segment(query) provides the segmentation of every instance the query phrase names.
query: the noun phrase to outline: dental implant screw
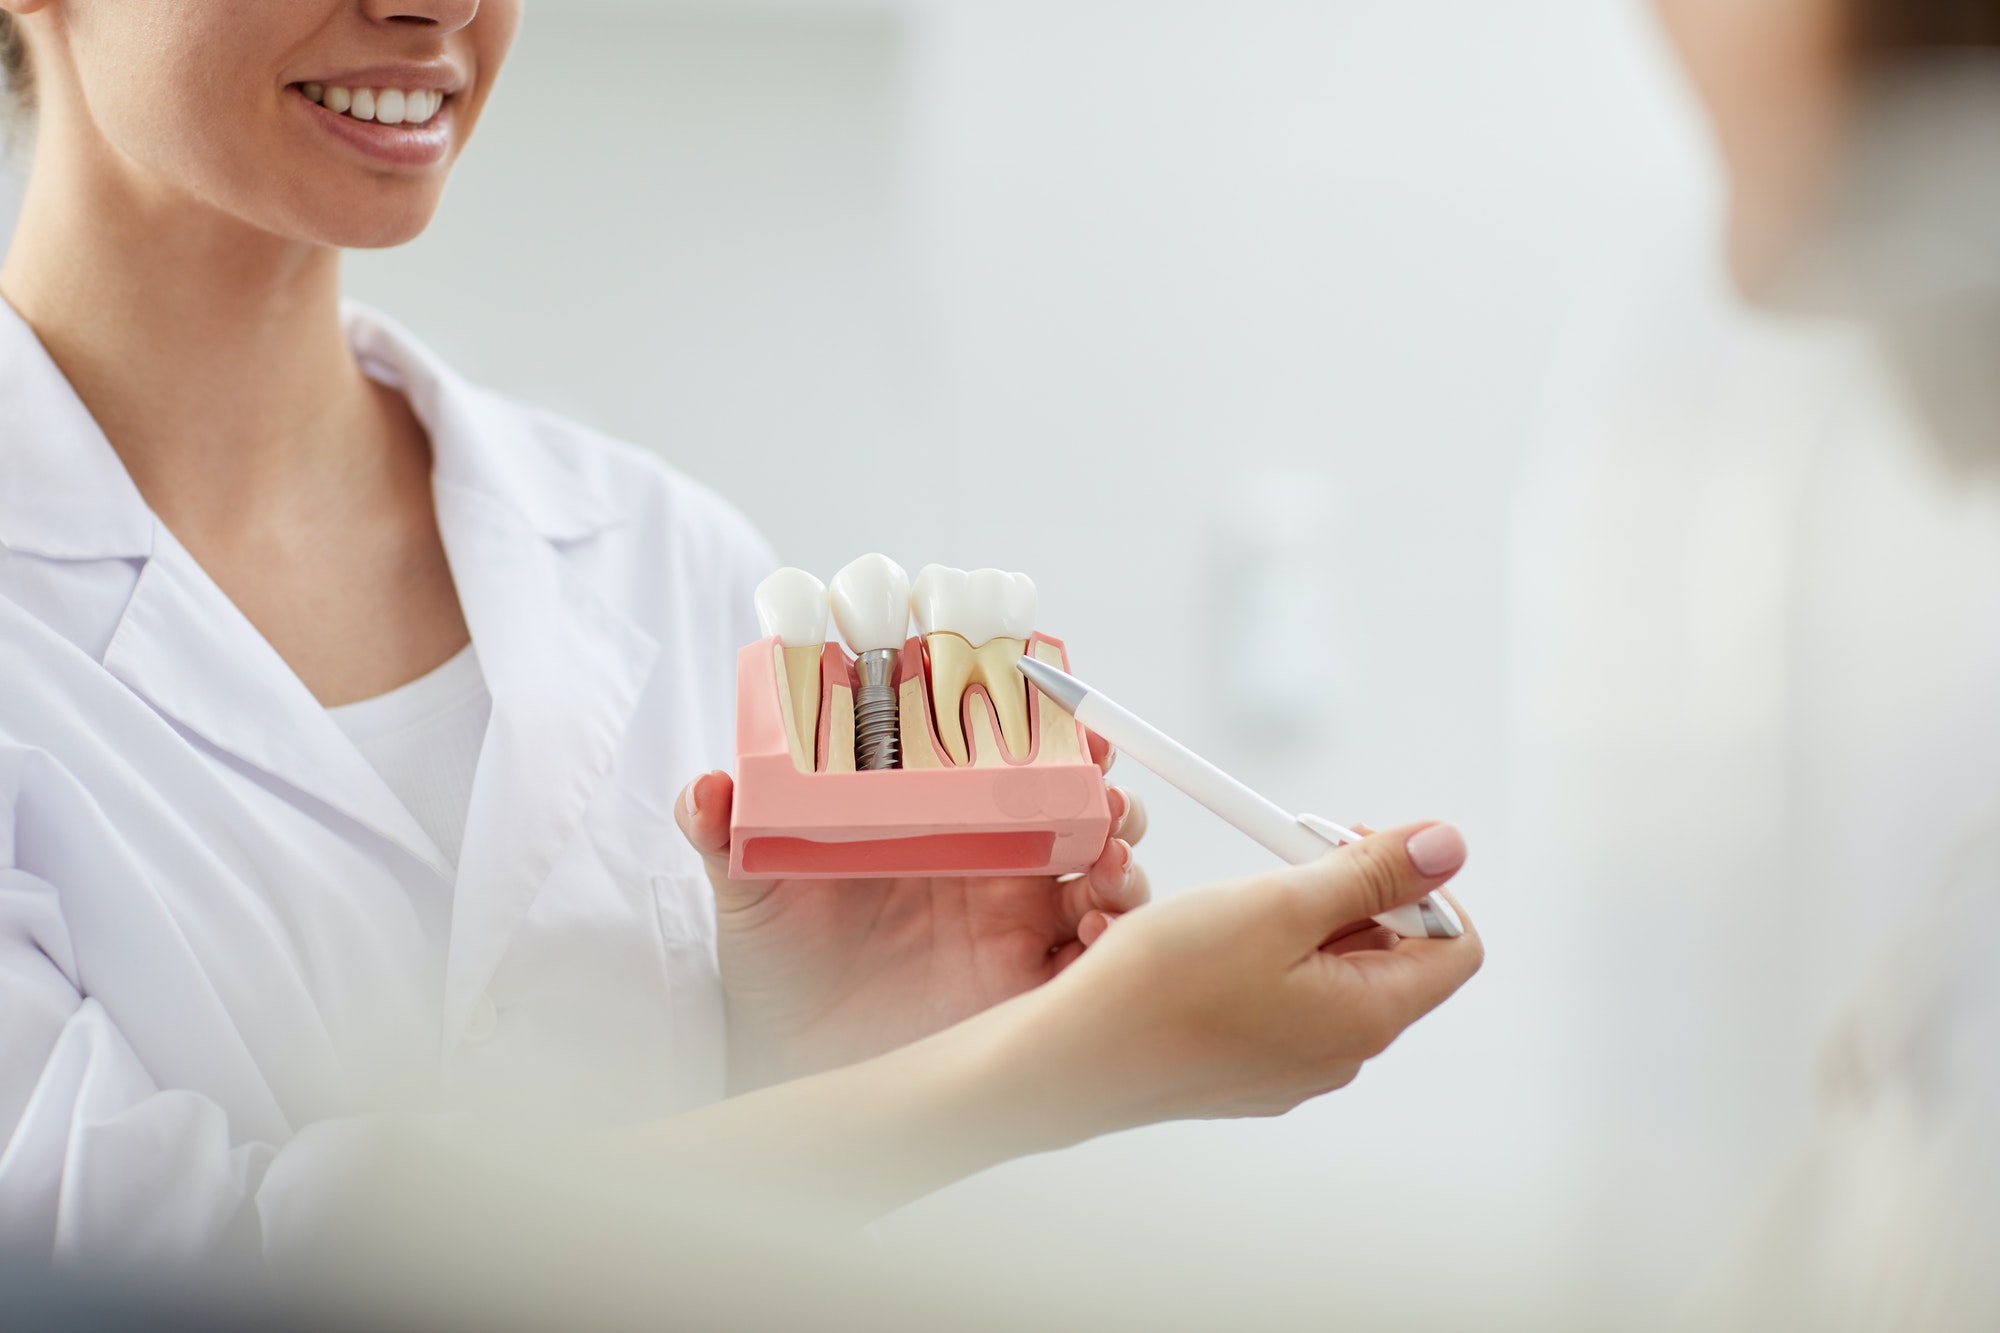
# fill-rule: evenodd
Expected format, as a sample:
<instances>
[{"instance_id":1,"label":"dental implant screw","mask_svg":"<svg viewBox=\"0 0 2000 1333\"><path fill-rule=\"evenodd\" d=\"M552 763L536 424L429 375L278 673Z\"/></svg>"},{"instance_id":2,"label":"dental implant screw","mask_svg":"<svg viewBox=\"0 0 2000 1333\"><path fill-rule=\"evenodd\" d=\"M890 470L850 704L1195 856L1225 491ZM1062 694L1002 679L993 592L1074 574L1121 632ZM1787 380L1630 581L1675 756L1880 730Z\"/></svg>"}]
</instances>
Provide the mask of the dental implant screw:
<instances>
[{"instance_id":1,"label":"dental implant screw","mask_svg":"<svg viewBox=\"0 0 2000 1333\"><path fill-rule=\"evenodd\" d=\"M900 768L899 693L894 677L899 653L893 649L865 652L857 660L859 686L855 698L855 739L857 768L865 772Z\"/></svg>"}]
</instances>

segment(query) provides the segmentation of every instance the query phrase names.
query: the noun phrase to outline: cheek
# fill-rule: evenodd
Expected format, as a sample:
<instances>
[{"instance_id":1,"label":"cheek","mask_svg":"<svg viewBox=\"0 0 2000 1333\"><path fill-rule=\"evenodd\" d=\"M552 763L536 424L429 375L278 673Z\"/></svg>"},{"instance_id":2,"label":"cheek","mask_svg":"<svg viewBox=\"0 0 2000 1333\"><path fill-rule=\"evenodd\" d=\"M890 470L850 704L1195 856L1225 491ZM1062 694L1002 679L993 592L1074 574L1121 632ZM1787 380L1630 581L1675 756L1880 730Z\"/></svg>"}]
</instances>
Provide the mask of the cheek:
<instances>
[{"instance_id":1,"label":"cheek","mask_svg":"<svg viewBox=\"0 0 2000 1333\"><path fill-rule=\"evenodd\" d=\"M257 138L270 132L276 93L259 74L274 66L282 38L255 26L260 11L284 11L286 5L234 5L186 0L177 4L103 3L77 6L70 20L70 45L88 114L98 133L132 163L206 195L252 167Z\"/></svg>"}]
</instances>

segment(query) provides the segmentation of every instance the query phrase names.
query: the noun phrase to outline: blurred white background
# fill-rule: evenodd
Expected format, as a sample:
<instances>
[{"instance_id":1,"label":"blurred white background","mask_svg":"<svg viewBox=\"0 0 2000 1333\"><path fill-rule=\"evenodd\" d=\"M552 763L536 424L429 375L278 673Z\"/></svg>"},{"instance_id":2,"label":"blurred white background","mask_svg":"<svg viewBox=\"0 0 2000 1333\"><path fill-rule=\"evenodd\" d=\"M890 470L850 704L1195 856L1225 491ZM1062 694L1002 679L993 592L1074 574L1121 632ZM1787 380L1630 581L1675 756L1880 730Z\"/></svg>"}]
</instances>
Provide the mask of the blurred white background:
<instances>
[{"instance_id":1,"label":"blurred white background","mask_svg":"<svg viewBox=\"0 0 2000 1333\"><path fill-rule=\"evenodd\" d=\"M1796 867L1797 796L1785 781L1798 709L1843 707L1838 687L1799 700L1791 572L1805 460L1825 448L1826 418L1888 413L1837 339L1781 336L1729 309L1709 253L1718 187L1702 127L1639 0L940 0L864 3L535 0L512 64L434 228L416 245L350 260L350 291L406 323L470 375L654 449L744 508L788 560L827 575L857 553L1028 570L1078 668L1286 803L1346 820L1456 819L1476 851L1461 892L1490 942L1487 972L1346 1092L1277 1122L1167 1127L1016 1165L947 1192L883 1226L884 1244L942 1264L991 1263L1020 1284L1168 1304L1197 1327L1266 1320L1380 1329L1652 1327L1720 1248L1811 1102L1811 1053L1878 909L1836 855L1816 882L1849 894L1802 936L1777 885ZM1161 892L1262 865L1259 852L1128 765L1118 773L1155 811L1145 855ZM1826 484L1876 515L1881 560L1863 559L1883 604L1926 476L1860 460ZM1820 755L1829 801L1865 818L1873 758ZM1987 517L1967 513L1964 528L1927 537L1969 563L1999 548ZM1969 667L1879 731L1932 731ZM1803 388L1808 411L1772 414L1744 380ZM1829 374L1869 406L1827 407ZM1844 624L1837 580L1821 620Z\"/></svg>"}]
</instances>

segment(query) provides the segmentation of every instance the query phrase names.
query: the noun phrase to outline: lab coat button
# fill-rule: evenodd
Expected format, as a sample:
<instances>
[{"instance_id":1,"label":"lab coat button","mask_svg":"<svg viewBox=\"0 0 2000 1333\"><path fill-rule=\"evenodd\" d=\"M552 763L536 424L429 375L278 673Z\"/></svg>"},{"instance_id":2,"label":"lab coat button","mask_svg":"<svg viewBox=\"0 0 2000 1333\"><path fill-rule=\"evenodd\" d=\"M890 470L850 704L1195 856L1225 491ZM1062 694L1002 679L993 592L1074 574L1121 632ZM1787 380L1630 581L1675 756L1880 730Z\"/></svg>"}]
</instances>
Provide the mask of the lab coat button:
<instances>
[{"instance_id":1,"label":"lab coat button","mask_svg":"<svg viewBox=\"0 0 2000 1333\"><path fill-rule=\"evenodd\" d=\"M469 1019L464 1036L465 1043L473 1045L483 1044L493 1036L497 1026L497 1009L489 995L481 995Z\"/></svg>"}]
</instances>

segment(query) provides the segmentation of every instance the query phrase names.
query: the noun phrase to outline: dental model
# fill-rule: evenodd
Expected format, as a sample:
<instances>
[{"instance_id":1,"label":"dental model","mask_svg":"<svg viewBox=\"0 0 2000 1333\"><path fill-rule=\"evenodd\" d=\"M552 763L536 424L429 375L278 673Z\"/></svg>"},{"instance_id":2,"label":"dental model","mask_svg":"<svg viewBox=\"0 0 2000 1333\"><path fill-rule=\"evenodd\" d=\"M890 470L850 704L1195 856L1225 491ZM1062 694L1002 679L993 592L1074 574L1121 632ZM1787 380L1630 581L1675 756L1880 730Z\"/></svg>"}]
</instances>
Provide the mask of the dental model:
<instances>
[{"instance_id":1,"label":"dental model","mask_svg":"<svg viewBox=\"0 0 2000 1333\"><path fill-rule=\"evenodd\" d=\"M830 605L827 589L816 577L800 569L782 568L756 588L754 605L763 635L777 640L777 661L785 723L795 764L804 772L815 772L822 687L822 665Z\"/></svg>"},{"instance_id":2,"label":"dental model","mask_svg":"<svg viewBox=\"0 0 2000 1333\"><path fill-rule=\"evenodd\" d=\"M869 555L844 568L825 589L803 570L781 570L756 591L763 638L738 653L735 791L731 819L730 875L738 879L832 879L884 876L1060 876L1084 871L1101 855L1113 828L1107 790L1082 726L1048 694L1032 692L1020 668L1031 658L1063 672L1070 668L1064 644L1037 630L1035 585L1022 574L927 567L913 590L905 572L881 555ZM847 643L825 642L829 612ZM912 607L923 628L910 637Z\"/></svg>"},{"instance_id":3,"label":"dental model","mask_svg":"<svg viewBox=\"0 0 2000 1333\"><path fill-rule=\"evenodd\" d=\"M909 621L910 582L906 571L885 556L872 553L853 562L835 575L830 589L833 615L850 650L855 654L858 684L854 698L855 762L862 771L890 770L899 767L900 707L897 671Z\"/></svg>"},{"instance_id":4,"label":"dental model","mask_svg":"<svg viewBox=\"0 0 2000 1333\"><path fill-rule=\"evenodd\" d=\"M1020 762L1029 758L1032 742L1027 683L1016 666L1027 651L1037 611L1036 585L1025 575L987 569L970 572L933 564L920 571L910 601L925 642L930 664L931 692L939 741L955 766L973 763L965 732L968 691L976 686L990 702L1007 755ZM985 718L975 698L971 702L976 733ZM981 764L996 761L999 756L982 752L976 757Z\"/></svg>"}]
</instances>

